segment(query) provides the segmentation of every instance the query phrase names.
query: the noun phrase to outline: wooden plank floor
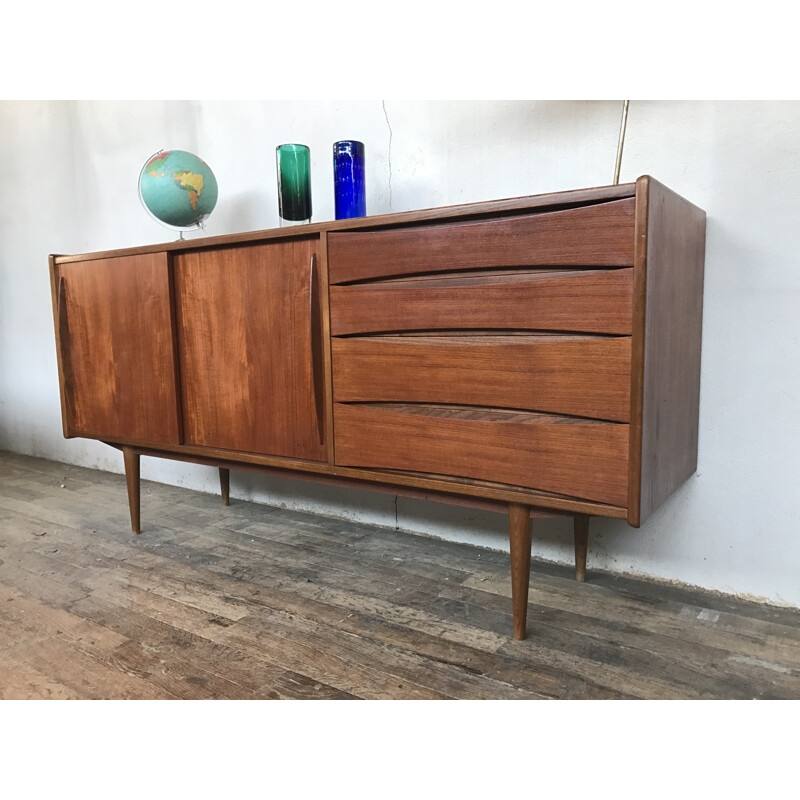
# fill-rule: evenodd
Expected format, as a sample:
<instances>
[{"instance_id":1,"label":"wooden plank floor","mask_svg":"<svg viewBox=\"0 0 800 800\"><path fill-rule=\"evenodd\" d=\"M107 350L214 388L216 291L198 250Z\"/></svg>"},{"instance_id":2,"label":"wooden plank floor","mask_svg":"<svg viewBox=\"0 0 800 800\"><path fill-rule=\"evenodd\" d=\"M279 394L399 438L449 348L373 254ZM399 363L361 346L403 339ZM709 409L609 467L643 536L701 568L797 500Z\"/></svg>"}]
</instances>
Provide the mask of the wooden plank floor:
<instances>
[{"instance_id":1,"label":"wooden plank floor","mask_svg":"<svg viewBox=\"0 0 800 800\"><path fill-rule=\"evenodd\" d=\"M148 482L142 484L142 535L130 535L124 476L0 452L0 698L228 698L401 699L678 698L800 698L800 611L611 576L589 569L586 584L576 584L567 568L533 563L527 641L513 640L508 555L415 535L233 500L227 508L214 496Z\"/></svg>"}]
</instances>

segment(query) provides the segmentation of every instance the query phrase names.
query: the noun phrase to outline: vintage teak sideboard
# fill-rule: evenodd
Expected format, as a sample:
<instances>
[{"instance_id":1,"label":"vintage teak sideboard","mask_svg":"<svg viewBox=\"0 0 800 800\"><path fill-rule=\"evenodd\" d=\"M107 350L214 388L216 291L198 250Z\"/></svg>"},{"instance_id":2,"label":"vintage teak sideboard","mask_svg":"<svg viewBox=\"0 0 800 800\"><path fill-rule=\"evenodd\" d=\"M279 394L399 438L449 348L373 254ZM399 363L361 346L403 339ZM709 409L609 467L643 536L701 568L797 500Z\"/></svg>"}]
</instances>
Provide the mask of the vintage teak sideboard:
<instances>
[{"instance_id":1,"label":"vintage teak sideboard","mask_svg":"<svg viewBox=\"0 0 800 800\"><path fill-rule=\"evenodd\" d=\"M613 517L638 527L696 468L706 213L646 175L635 183L70 256L51 256L50 265L64 436L96 438L123 451L133 532L140 527L139 457L144 454L219 467L223 499L227 503L231 467L501 510L509 515L514 636L525 638L532 516L564 514L574 517L576 577L584 578L589 517Z\"/></svg>"}]
</instances>

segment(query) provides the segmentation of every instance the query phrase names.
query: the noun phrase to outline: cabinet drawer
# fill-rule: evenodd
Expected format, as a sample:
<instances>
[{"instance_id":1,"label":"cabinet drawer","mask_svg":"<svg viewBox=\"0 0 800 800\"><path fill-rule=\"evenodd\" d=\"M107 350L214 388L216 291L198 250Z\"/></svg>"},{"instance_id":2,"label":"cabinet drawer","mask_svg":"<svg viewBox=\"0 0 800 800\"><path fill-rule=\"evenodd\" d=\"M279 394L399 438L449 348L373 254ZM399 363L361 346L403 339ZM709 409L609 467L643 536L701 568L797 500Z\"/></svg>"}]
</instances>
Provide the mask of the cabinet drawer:
<instances>
[{"instance_id":1,"label":"cabinet drawer","mask_svg":"<svg viewBox=\"0 0 800 800\"><path fill-rule=\"evenodd\" d=\"M563 210L466 222L458 222L371 231L332 232L328 237L328 248L330 283L335 284L404 275L458 270L537 266L632 266L634 243L634 198Z\"/></svg>"},{"instance_id":2,"label":"cabinet drawer","mask_svg":"<svg viewBox=\"0 0 800 800\"><path fill-rule=\"evenodd\" d=\"M354 405L334 403L336 465L431 473L500 483L566 495L622 507L627 504L628 453L629 425L581 420L518 412L400 404Z\"/></svg>"},{"instance_id":3,"label":"cabinet drawer","mask_svg":"<svg viewBox=\"0 0 800 800\"><path fill-rule=\"evenodd\" d=\"M617 269L502 272L428 276L361 284L330 287L331 332L334 336L364 333L458 329L515 329L569 331L630 335L632 323L632 301L633 269Z\"/></svg>"},{"instance_id":4,"label":"cabinet drawer","mask_svg":"<svg viewBox=\"0 0 800 800\"><path fill-rule=\"evenodd\" d=\"M626 337L506 335L458 336L395 336L333 339L334 400L338 402L394 402L470 405L530 410L624 422L630 419L630 339Z\"/></svg>"}]
</instances>

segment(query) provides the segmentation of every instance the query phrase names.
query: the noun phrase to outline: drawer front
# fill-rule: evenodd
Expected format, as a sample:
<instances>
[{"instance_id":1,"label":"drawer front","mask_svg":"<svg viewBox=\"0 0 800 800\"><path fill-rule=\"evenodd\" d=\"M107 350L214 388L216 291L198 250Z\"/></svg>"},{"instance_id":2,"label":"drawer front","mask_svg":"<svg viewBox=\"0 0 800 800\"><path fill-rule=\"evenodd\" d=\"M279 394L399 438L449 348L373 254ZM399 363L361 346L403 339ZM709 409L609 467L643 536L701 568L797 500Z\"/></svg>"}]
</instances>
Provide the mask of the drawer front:
<instances>
[{"instance_id":1,"label":"drawer front","mask_svg":"<svg viewBox=\"0 0 800 800\"><path fill-rule=\"evenodd\" d=\"M632 266L634 243L634 198L563 210L469 222L457 222L373 231L334 232L328 235L328 251L330 283L335 284L405 275L459 270L538 266Z\"/></svg>"},{"instance_id":2,"label":"drawer front","mask_svg":"<svg viewBox=\"0 0 800 800\"><path fill-rule=\"evenodd\" d=\"M459 329L533 329L630 335L632 326L632 303L633 269L505 272L498 274L464 273L454 276L419 277L371 283L330 287L331 332L334 336L381 332Z\"/></svg>"},{"instance_id":3,"label":"drawer front","mask_svg":"<svg viewBox=\"0 0 800 800\"><path fill-rule=\"evenodd\" d=\"M630 337L554 336L459 336L395 336L333 339L334 400L338 402L389 402L450 404L519 409L626 422L630 419Z\"/></svg>"},{"instance_id":4,"label":"drawer front","mask_svg":"<svg viewBox=\"0 0 800 800\"><path fill-rule=\"evenodd\" d=\"M336 465L430 473L500 483L560 494L622 507L627 505L628 451L629 425L568 419L533 414L426 406L378 405L353 405L334 403Z\"/></svg>"}]
</instances>

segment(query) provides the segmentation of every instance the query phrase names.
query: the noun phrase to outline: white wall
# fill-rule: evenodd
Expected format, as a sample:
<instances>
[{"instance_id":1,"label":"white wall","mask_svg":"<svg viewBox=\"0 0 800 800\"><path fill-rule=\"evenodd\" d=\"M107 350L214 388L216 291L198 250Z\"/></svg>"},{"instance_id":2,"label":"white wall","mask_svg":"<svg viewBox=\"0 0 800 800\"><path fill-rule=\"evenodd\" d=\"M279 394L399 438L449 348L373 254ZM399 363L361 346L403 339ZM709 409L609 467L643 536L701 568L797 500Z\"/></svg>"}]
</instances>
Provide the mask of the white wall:
<instances>
[{"instance_id":1,"label":"white wall","mask_svg":"<svg viewBox=\"0 0 800 800\"><path fill-rule=\"evenodd\" d=\"M217 175L221 195L206 230L211 235L278 226L273 147L283 141L300 141L311 145L314 221L333 218L330 145L339 138L360 138L367 146L368 213L374 214L609 184L612 180L621 106L620 102L490 101L420 102L386 100L349 102L0 102L0 400L0 448L118 472L122 471L120 453L94 441L62 438L47 258L49 253L74 253L154 243L176 238L151 220L140 207L135 183L145 158L162 147L185 148L205 158ZM800 196L800 103L772 102L631 102L621 182L649 173L708 212L699 459L698 471L638 532L619 521L593 520L589 566L637 573L800 606L800 415L800 268L797 243ZM232 475L233 496L334 514L505 549L507 524L503 516L240 473ZM143 458L142 477L206 491L219 491L213 469ZM535 555L567 563L572 559L569 522L557 519L535 527Z\"/></svg>"}]
</instances>

